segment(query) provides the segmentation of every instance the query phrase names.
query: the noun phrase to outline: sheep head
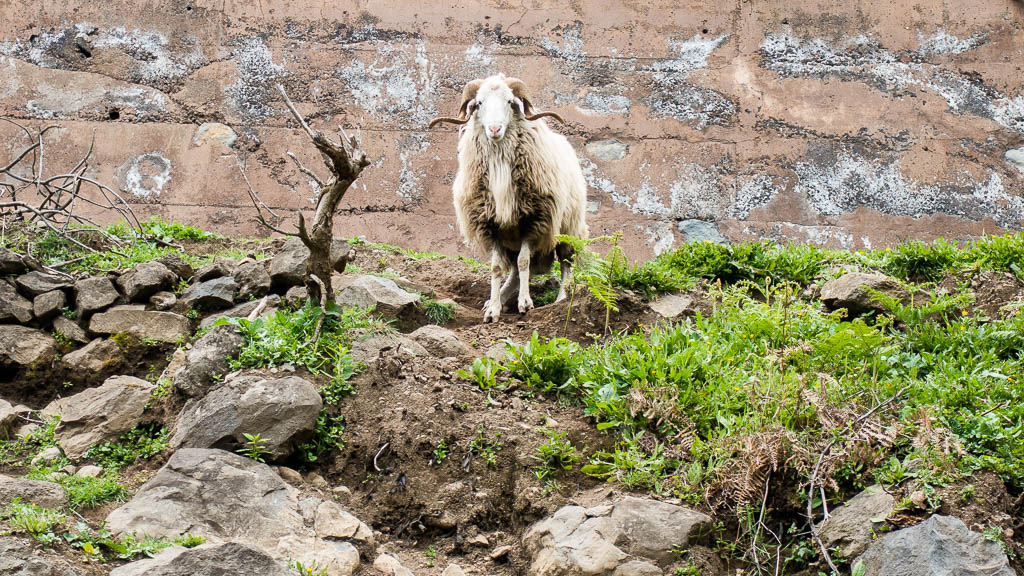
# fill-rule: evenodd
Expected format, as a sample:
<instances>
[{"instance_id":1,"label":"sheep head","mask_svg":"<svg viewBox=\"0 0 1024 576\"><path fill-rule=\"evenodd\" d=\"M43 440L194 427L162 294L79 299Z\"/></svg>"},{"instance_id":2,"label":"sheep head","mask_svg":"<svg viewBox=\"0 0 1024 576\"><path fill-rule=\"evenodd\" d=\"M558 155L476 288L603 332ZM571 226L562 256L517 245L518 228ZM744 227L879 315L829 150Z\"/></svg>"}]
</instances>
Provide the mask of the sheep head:
<instances>
[{"instance_id":1,"label":"sheep head","mask_svg":"<svg viewBox=\"0 0 1024 576\"><path fill-rule=\"evenodd\" d=\"M552 117L564 124L564 119L554 112L544 112L534 113L525 83L516 78L508 78L501 74L484 79L477 79L470 82L465 86L458 117L440 117L430 121L430 129L443 122L461 125L468 123L474 116L484 129L487 136L496 141L502 138L513 117L520 116L529 122L545 117Z\"/></svg>"}]
</instances>

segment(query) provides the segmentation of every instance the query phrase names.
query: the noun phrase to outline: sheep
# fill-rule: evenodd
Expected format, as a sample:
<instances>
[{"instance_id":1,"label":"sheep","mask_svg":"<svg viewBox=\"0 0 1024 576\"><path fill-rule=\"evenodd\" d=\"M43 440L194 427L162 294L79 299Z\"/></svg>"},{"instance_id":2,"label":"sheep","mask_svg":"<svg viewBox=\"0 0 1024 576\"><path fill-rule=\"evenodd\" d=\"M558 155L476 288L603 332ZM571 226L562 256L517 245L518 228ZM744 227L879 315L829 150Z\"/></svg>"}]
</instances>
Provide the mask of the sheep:
<instances>
[{"instance_id":1,"label":"sheep","mask_svg":"<svg viewBox=\"0 0 1024 576\"><path fill-rule=\"evenodd\" d=\"M558 235L565 234L584 238L589 234L585 219L586 184L577 155L565 137L552 131L541 118L550 117L565 123L555 112L535 112L523 81L500 74L469 82L464 89L458 117L439 117L430 122L430 129L443 121L463 126L458 146L458 169L453 185L453 199L458 227L467 243L489 252L491 257L490 297L484 305L484 322L498 322L503 306L511 304L518 279L518 310L522 315L534 307L529 291L530 275L549 271L556 257L561 263L561 285L556 302L565 299L573 252L571 246L558 242Z\"/></svg>"}]
</instances>

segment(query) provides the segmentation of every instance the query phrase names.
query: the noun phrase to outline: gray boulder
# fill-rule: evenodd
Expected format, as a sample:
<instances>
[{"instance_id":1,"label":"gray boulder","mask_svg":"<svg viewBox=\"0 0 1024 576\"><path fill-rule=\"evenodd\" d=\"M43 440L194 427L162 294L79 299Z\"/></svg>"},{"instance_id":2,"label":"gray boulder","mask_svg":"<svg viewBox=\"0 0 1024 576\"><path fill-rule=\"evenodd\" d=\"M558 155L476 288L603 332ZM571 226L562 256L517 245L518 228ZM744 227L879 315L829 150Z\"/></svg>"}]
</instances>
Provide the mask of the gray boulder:
<instances>
[{"instance_id":1,"label":"gray boulder","mask_svg":"<svg viewBox=\"0 0 1024 576\"><path fill-rule=\"evenodd\" d=\"M228 275L192 285L183 293L180 300L187 306L201 308L207 310L212 310L228 308L233 305L238 286L234 279Z\"/></svg>"},{"instance_id":2,"label":"gray boulder","mask_svg":"<svg viewBox=\"0 0 1024 576\"><path fill-rule=\"evenodd\" d=\"M128 332L142 339L148 339L160 342L173 343L185 340L190 335L190 323L188 319L176 313L157 311L148 311L140 306L126 305L114 307L106 311L92 316L89 326L90 331L97 334L113 334L121 332Z\"/></svg>"},{"instance_id":3,"label":"gray boulder","mask_svg":"<svg viewBox=\"0 0 1024 576\"><path fill-rule=\"evenodd\" d=\"M156 260L167 268L178 278L187 280L192 278L195 273L193 267L182 259L178 253L172 252L161 257Z\"/></svg>"},{"instance_id":4,"label":"gray boulder","mask_svg":"<svg viewBox=\"0 0 1024 576\"><path fill-rule=\"evenodd\" d=\"M896 280L884 275L855 272L849 273L827 282L822 286L820 298L824 305L830 310L845 309L853 316L872 311L885 312L886 308L880 303L873 301L871 291L877 291L900 300L907 300L909 295L906 289Z\"/></svg>"},{"instance_id":5,"label":"gray boulder","mask_svg":"<svg viewBox=\"0 0 1024 576\"><path fill-rule=\"evenodd\" d=\"M296 285L288 288L282 300L288 305L293 306L299 306L308 300L308 292L305 286Z\"/></svg>"},{"instance_id":6,"label":"gray boulder","mask_svg":"<svg viewBox=\"0 0 1024 576\"><path fill-rule=\"evenodd\" d=\"M27 270L28 267L25 262L24 256L15 252L8 248L0 246L0 276L19 274Z\"/></svg>"},{"instance_id":7,"label":"gray boulder","mask_svg":"<svg viewBox=\"0 0 1024 576\"><path fill-rule=\"evenodd\" d=\"M936 575L975 576L1016 576L999 544L985 538L982 534L971 531L957 518L946 516L934 515L924 523L887 534L876 541L854 563L863 562L867 575L904 576L932 576Z\"/></svg>"},{"instance_id":8,"label":"gray boulder","mask_svg":"<svg viewBox=\"0 0 1024 576\"><path fill-rule=\"evenodd\" d=\"M13 406L7 401L0 398L0 440L9 439L14 429L19 426L19 421L18 417L19 413L27 412L28 409L20 406L18 407Z\"/></svg>"},{"instance_id":9,"label":"gray boulder","mask_svg":"<svg viewBox=\"0 0 1024 576\"><path fill-rule=\"evenodd\" d=\"M38 271L31 271L16 278L15 283L20 291L27 296L33 298L41 294L55 290L67 289L72 286L71 280L61 276Z\"/></svg>"},{"instance_id":10,"label":"gray boulder","mask_svg":"<svg viewBox=\"0 0 1024 576\"><path fill-rule=\"evenodd\" d=\"M685 294L663 294L649 304L650 309L663 318L668 319L676 319L694 316L697 311L697 307L692 296Z\"/></svg>"},{"instance_id":11,"label":"gray boulder","mask_svg":"<svg viewBox=\"0 0 1024 576\"><path fill-rule=\"evenodd\" d=\"M56 352L56 342L51 335L36 329L14 325L0 325L0 368L9 368L38 366L52 361Z\"/></svg>"},{"instance_id":12,"label":"gray boulder","mask_svg":"<svg viewBox=\"0 0 1024 576\"><path fill-rule=\"evenodd\" d=\"M289 287L303 285L305 277L309 251L299 238L291 238L283 245L281 249L272 259L269 272L274 290L278 292L285 292ZM353 250L345 240L334 238L331 245L331 264L334 271L342 272L353 255Z\"/></svg>"},{"instance_id":13,"label":"gray boulder","mask_svg":"<svg viewBox=\"0 0 1024 576\"><path fill-rule=\"evenodd\" d=\"M55 483L21 478L17 478L0 475L0 508L7 506L14 498L20 498L22 503L32 503L45 508L61 508L67 506L68 501L63 487Z\"/></svg>"},{"instance_id":14,"label":"gray boulder","mask_svg":"<svg viewBox=\"0 0 1024 576\"><path fill-rule=\"evenodd\" d=\"M183 448L174 453L164 467L142 486L131 500L107 516L109 529L116 534L135 532L158 536L173 537L187 532L208 538L211 542L233 541L265 552L279 561L302 561L306 566L316 562L333 574L349 575L359 566L359 552L351 543L339 540L329 540L319 537L312 526L314 517L308 523L301 513L296 491L285 483L269 466L238 455L220 450Z\"/></svg>"},{"instance_id":15,"label":"gray boulder","mask_svg":"<svg viewBox=\"0 0 1024 576\"><path fill-rule=\"evenodd\" d=\"M47 322L60 315L67 302L67 298L63 290L54 290L36 296L33 301L33 312L36 318L41 322Z\"/></svg>"},{"instance_id":16,"label":"gray boulder","mask_svg":"<svg viewBox=\"0 0 1024 576\"><path fill-rule=\"evenodd\" d=\"M67 339L80 344L87 344L90 340L84 329L74 321L61 315L53 319L53 328Z\"/></svg>"},{"instance_id":17,"label":"gray boulder","mask_svg":"<svg viewBox=\"0 0 1024 576\"><path fill-rule=\"evenodd\" d=\"M367 275L357 278L337 294L336 303L341 306L351 306L367 309L373 309L388 318L396 318L410 310L420 299L419 295L405 291L401 288L391 279L376 276Z\"/></svg>"},{"instance_id":18,"label":"gray boulder","mask_svg":"<svg viewBox=\"0 0 1024 576\"><path fill-rule=\"evenodd\" d=\"M279 459L290 455L297 443L304 441L312 434L322 405L322 399L313 384L297 376L268 380L258 375L250 374L231 378L202 398L190 400L183 409L174 427L169 443L174 448L201 448L220 447L235 448L245 444L244 433L260 434L271 459Z\"/></svg>"},{"instance_id":19,"label":"gray boulder","mask_svg":"<svg viewBox=\"0 0 1024 576\"><path fill-rule=\"evenodd\" d=\"M523 543L531 559L529 574L539 576L565 576L581 574L605 574L620 573L624 570L642 574L667 565L673 561L679 548L685 548L711 527L711 518L701 513L668 503L642 498L626 497L614 503L589 509L578 506L567 506L557 511L554 515L531 526L523 537Z\"/></svg>"},{"instance_id":20,"label":"gray boulder","mask_svg":"<svg viewBox=\"0 0 1024 576\"><path fill-rule=\"evenodd\" d=\"M141 560L116 568L110 572L110 576L284 576L295 573L288 571L266 553L237 542L223 542L221 543L209 543L190 549L174 547L165 550L151 558Z\"/></svg>"},{"instance_id":21,"label":"gray boulder","mask_svg":"<svg viewBox=\"0 0 1024 576\"><path fill-rule=\"evenodd\" d=\"M61 359L61 363L79 379L92 378L109 374L117 368L124 360L123 352L117 343L109 339L97 338L85 346L66 355Z\"/></svg>"},{"instance_id":22,"label":"gray boulder","mask_svg":"<svg viewBox=\"0 0 1024 576\"><path fill-rule=\"evenodd\" d=\"M200 328L206 328L212 325L218 320L222 318L247 318L260 304L262 299L244 302L222 312L209 315L200 322ZM266 303L260 316L265 316L274 311L281 305L281 297L275 294L271 294L265 297Z\"/></svg>"},{"instance_id":23,"label":"gray boulder","mask_svg":"<svg viewBox=\"0 0 1024 576\"><path fill-rule=\"evenodd\" d=\"M196 282L203 282L232 275L237 265L235 260L227 258L217 258L212 262L204 265L195 271L193 278Z\"/></svg>"},{"instance_id":24,"label":"gray boulder","mask_svg":"<svg viewBox=\"0 0 1024 576\"><path fill-rule=\"evenodd\" d=\"M244 300L253 297L259 297L268 293L271 287L271 278L264 264L253 261L248 261L240 264L234 272L234 278L238 285L238 299Z\"/></svg>"},{"instance_id":25,"label":"gray boulder","mask_svg":"<svg viewBox=\"0 0 1024 576\"><path fill-rule=\"evenodd\" d=\"M33 318L33 303L22 296L17 291L15 287L5 280L0 280L0 323L7 323L11 322L22 323L29 323Z\"/></svg>"},{"instance_id":26,"label":"gray boulder","mask_svg":"<svg viewBox=\"0 0 1024 576\"><path fill-rule=\"evenodd\" d=\"M466 357L474 354L473 349L459 339L457 335L449 329L434 325L425 325L412 332L409 337L435 356L442 357Z\"/></svg>"},{"instance_id":27,"label":"gray boulder","mask_svg":"<svg viewBox=\"0 0 1024 576\"><path fill-rule=\"evenodd\" d=\"M9 537L0 537L0 575L5 576L78 576L82 574L75 569L64 559L54 554L40 551L31 540L7 536Z\"/></svg>"},{"instance_id":28,"label":"gray boulder","mask_svg":"<svg viewBox=\"0 0 1024 576\"><path fill-rule=\"evenodd\" d=\"M130 271L119 278L118 283L125 296L132 302L142 302L148 300L150 296L158 292L172 287L177 278L174 273L163 264L158 261L149 261L138 264Z\"/></svg>"},{"instance_id":29,"label":"gray boulder","mask_svg":"<svg viewBox=\"0 0 1024 576\"><path fill-rule=\"evenodd\" d=\"M838 547L844 558L856 557L865 551L872 541L873 534L881 527L892 510L896 500L884 491L881 486L875 485L867 488L843 505L833 510L830 516L817 527L824 544L830 548Z\"/></svg>"},{"instance_id":30,"label":"gray boulder","mask_svg":"<svg viewBox=\"0 0 1024 576\"><path fill-rule=\"evenodd\" d=\"M187 352L186 361L183 367L173 378L175 389L187 396L194 397L204 395L213 383L215 377L222 377L230 371L230 359L238 355L244 342L236 327L228 325L215 326L206 334L194 343L192 349Z\"/></svg>"},{"instance_id":31,"label":"gray boulder","mask_svg":"<svg viewBox=\"0 0 1024 576\"><path fill-rule=\"evenodd\" d=\"M93 313L104 309L112 305L120 296L112 281L104 275L80 280L75 283L76 306L79 317L83 318Z\"/></svg>"},{"instance_id":32,"label":"gray boulder","mask_svg":"<svg viewBox=\"0 0 1024 576\"><path fill-rule=\"evenodd\" d=\"M100 387L87 389L77 394L51 402L43 411L44 416L59 415L62 419L55 433L55 438L67 457L74 460L79 458L95 443L116 439L142 422L145 408L150 399L150 394L154 386L145 380L129 376L115 376L107 379Z\"/></svg>"},{"instance_id":33,"label":"gray boulder","mask_svg":"<svg viewBox=\"0 0 1024 576\"><path fill-rule=\"evenodd\" d=\"M174 293L167 291L158 291L149 297L149 302L156 310L163 311L172 309L177 303L177 298Z\"/></svg>"}]
</instances>

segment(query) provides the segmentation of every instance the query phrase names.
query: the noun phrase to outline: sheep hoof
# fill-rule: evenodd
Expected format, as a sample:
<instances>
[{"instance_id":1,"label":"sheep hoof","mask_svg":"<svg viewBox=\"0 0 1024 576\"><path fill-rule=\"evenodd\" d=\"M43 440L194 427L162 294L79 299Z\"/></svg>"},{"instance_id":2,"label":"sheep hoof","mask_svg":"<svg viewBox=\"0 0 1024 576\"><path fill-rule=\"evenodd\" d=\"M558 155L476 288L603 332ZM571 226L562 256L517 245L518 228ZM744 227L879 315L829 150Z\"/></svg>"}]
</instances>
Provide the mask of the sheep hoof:
<instances>
[{"instance_id":1,"label":"sheep hoof","mask_svg":"<svg viewBox=\"0 0 1024 576\"><path fill-rule=\"evenodd\" d=\"M497 322L499 321L501 311L500 307L489 307L485 312L483 320L484 323Z\"/></svg>"},{"instance_id":2,"label":"sheep hoof","mask_svg":"<svg viewBox=\"0 0 1024 576\"><path fill-rule=\"evenodd\" d=\"M534 308L534 305L532 299L528 297L519 300L518 307L520 313L524 314L528 311Z\"/></svg>"},{"instance_id":3,"label":"sheep hoof","mask_svg":"<svg viewBox=\"0 0 1024 576\"><path fill-rule=\"evenodd\" d=\"M482 310L486 312L489 309L491 300L489 299L487 300L486 300L481 309Z\"/></svg>"}]
</instances>

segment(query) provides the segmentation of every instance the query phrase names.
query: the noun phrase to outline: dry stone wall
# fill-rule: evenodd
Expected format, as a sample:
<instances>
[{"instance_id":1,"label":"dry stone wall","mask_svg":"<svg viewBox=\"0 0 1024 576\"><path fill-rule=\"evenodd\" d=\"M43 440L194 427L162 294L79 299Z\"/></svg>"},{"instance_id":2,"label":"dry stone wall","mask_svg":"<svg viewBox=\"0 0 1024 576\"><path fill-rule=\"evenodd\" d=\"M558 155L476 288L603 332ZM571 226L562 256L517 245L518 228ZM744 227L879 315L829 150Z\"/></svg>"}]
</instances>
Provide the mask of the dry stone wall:
<instances>
[{"instance_id":1,"label":"dry stone wall","mask_svg":"<svg viewBox=\"0 0 1024 576\"><path fill-rule=\"evenodd\" d=\"M589 222L593 233L624 231L626 248L633 257L646 257L690 239L737 240L763 237L854 248L877 247L907 238L960 237L1021 228L1024 216L1024 3L1014 0L808 2L804 0L712 2L654 0L607 2L597 0L500 2L338 1L114 1L101 2L4 2L0 8L0 114L34 125L59 124L44 155L49 166L71 168L96 135L90 173L114 183L142 215L156 214L230 234L258 233L239 163L266 202L284 215L307 207L308 181L284 155L290 149L310 167L319 163L305 136L293 127L272 87L282 82L316 128L333 131L338 124L360 132L373 164L350 192L337 219L338 233L450 253L469 252L456 235L449 188L455 169L455 130L425 130L434 115L454 113L465 81L499 71L525 79L539 107L557 111L569 122L562 129L578 149L590 187ZM16 127L0 122L0 160L26 144Z\"/></svg>"}]
</instances>

